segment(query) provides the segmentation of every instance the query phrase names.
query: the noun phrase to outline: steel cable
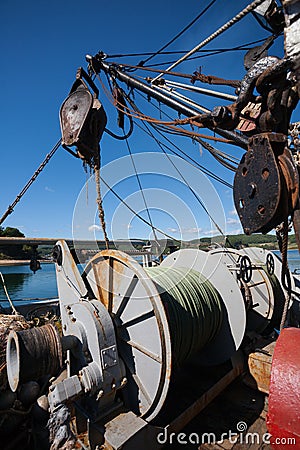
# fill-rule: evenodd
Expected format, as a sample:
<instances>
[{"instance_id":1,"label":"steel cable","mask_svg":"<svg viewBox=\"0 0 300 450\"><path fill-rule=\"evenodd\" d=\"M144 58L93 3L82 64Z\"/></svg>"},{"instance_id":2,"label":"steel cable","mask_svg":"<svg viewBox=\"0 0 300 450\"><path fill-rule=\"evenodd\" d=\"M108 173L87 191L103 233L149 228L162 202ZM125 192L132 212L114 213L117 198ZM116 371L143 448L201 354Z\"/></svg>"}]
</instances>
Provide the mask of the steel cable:
<instances>
[{"instance_id":1,"label":"steel cable","mask_svg":"<svg viewBox=\"0 0 300 450\"><path fill-rule=\"evenodd\" d=\"M217 0L212 0L192 21L186 26L176 35L168 42L164 45L157 51L151 55L146 59L138 64L139 66L143 66L145 63L149 61L154 57L158 55L165 49L178 39L181 36L197 21L210 9Z\"/></svg>"},{"instance_id":2,"label":"steel cable","mask_svg":"<svg viewBox=\"0 0 300 450\"><path fill-rule=\"evenodd\" d=\"M239 21L261 4L265 0L255 0L230 20L209 36L195 47L186 54L179 59L174 63L169 66L166 70L169 71L184 61L190 56L206 45L220 35ZM152 84L156 81L163 75L161 74L152 80Z\"/></svg>"},{"instance_id":3,"label":"steel cable","mask_svg":"<svg viewBox=\"0 0 300 450\"><path fill-rule=\"evenodd\" d=\"M166 310L170 331L173 354L173 362L181 366L186 360L206 346L217 334L220 328L222 321L222 301L219 293L209 281L200 273L192 269L160 267L153 267L144 269L156 286Z\"/></svg>"},{"instance_id":4,"label":"steel cable","mask_svg":"<svg viewBox=\"0 0 300 450\"><path fill-rule=\"evenodd\" d=\"M50 160L54 155L60 146L61 144L61 139L59 139L59 140L52 149L46 156L44 160L21 191L17 196L13 203L9 205L6 211L3 215L0 220L0 226L4 221L13 211L15 207L22 198L23 196L27 191Z\"/></svg>"}]
</instances>

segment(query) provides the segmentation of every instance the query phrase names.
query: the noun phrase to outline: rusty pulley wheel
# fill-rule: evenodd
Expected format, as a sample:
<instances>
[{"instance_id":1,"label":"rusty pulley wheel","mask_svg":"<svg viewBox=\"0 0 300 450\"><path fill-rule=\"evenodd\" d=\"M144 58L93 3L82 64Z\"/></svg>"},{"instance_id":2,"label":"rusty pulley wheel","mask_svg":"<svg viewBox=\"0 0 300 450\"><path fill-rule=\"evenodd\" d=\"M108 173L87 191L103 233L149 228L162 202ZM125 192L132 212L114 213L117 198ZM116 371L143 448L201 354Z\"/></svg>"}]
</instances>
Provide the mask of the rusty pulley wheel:
<instances>
[{"instance_id":1,"label":"rusty pulley wheel","mask_svg":"<svg viewBox=\"0 0 300 450\"><path fill-rule=\"evenodd\" d=\"M258 231L267 232L274 227L269 225L277 211L279 203L281 191L281 178L278 166L269 140L266 134L257 135L250 139L248 150L242 159L237 170L234 181L234 196L235 206L246 234L250 234Z\"/></svg>"},{"instance_id":2,"label":"rusty pulley wheel","mask_svg":"<svg viewBox=\"0 0 300 450\"><path fill-rule=\"evenodd\" d=\"M246 234L251 234L255 232L259 232L266 233L281 223L299 207L299 175L290 151L286 146L286 135L277 133L262 133L250 139L248 150L242 159L237 170L234 181L234 196L235 206Z\"/></svg>"}]
</instances>

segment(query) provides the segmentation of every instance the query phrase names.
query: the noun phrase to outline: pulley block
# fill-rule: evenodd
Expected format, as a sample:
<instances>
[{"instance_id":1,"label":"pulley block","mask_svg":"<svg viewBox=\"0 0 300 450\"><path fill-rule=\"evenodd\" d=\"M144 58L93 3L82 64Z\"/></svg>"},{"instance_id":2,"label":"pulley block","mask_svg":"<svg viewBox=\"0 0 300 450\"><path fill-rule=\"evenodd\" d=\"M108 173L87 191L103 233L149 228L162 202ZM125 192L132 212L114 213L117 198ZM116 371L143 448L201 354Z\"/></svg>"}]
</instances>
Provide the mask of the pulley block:
<instances>
[{"instance_id":1,"label":"pulley block","mask_svg":"<svg viewBox=\"0 0 300 450\"><path fill-rule=\"evenodd\" d=\"M97 97L99 92L97 88L91 79L81 67L77 73L76 78L69 95L62 105L60 111L60 121L62 136L62 146L76 156L81 158L89 164L96 162L99 154L99 143L107 122L107 117L102 105ZM76 146L76 154L68 148L73 146ZM88 87L87 82L94 92L93 96Z\"/></svg>"},{"instance_id":2,"label":"pulley block","mask_svg":"<svg viewBox=\"0 0 300 450\"><path fill-rule=\"evenodd\" d=\"M262 133L252 137L249 141L249 145L248 150L242 159L237 170L234 181L234 196L235 206L246 234L257 232L267 233L273 228L283 222L298 206L299 184L298 172L293 161L290 151L286 148L286 136L278 133Z\"/></svg>"}]
</instances>

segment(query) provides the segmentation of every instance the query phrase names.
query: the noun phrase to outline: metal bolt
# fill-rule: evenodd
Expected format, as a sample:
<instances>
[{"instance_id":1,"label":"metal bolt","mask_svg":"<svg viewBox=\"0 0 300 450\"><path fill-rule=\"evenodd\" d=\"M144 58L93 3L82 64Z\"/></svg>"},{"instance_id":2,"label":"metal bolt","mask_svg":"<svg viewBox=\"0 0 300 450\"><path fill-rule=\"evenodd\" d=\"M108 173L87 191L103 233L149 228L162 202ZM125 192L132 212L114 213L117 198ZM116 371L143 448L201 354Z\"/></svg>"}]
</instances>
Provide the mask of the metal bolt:
<instances>
[{"instance_id":1,"label":"metal bolt","mask_svg":"<svg viewBox=\"0 0 300 450\"><path fill-rule=\"evenodd\" d=\"M125 376L121 381L121 386L122 388L125 384L126 386L127 380L127 379Z\"/></svg>"},{"instance_id":2,"label":"metal bolt","mask_svg":"<svg viewBox=\"0 0 300 450\"><path fill-rule=\"evenodd\" d=\"M97 401L102 397L103 397L104 393L104 391L102 390L100 390L96 398L96 402Z\"/></svg>"}]
</instances>

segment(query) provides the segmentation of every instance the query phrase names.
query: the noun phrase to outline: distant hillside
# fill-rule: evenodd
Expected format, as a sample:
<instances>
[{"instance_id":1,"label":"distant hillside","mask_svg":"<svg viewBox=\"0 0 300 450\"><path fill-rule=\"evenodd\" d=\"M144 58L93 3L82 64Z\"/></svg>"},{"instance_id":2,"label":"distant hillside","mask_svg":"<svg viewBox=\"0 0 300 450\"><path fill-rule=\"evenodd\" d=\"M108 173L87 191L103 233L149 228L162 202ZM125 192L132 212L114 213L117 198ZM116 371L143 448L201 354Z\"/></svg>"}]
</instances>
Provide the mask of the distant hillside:
<instances>
[{"instance_id":1,"label":"distant hillside","mask_svg":"<svg viewBox=\"0 0 300 450\"><path fill-rule=\"evenodd\" d=\"M242 234L235 235L227 235L227 241L228 245L232 247L237 248L245 246L256 246L264 248L269 248L274 249L278 247L277 240L275 235L267 234L266 235L260 234L253 234L249 236ZM191 246L195 246L199 245L200 248L204 248L216 242L221 242L225 238L221 236L209 237L211 238L205 237L201 238L190 241ZM296 248L297 246L295 236L294 234L289 235L289 248Z\"/></svg>"}]
</instances>

